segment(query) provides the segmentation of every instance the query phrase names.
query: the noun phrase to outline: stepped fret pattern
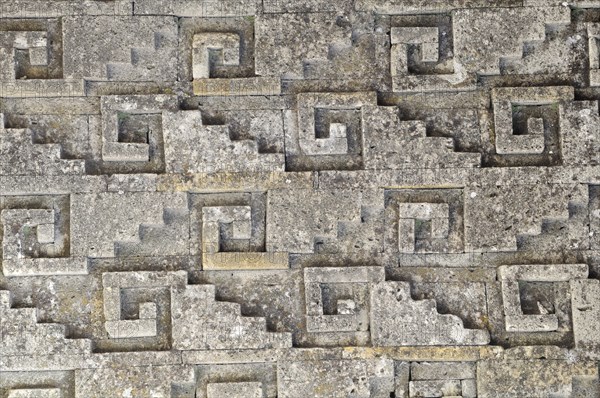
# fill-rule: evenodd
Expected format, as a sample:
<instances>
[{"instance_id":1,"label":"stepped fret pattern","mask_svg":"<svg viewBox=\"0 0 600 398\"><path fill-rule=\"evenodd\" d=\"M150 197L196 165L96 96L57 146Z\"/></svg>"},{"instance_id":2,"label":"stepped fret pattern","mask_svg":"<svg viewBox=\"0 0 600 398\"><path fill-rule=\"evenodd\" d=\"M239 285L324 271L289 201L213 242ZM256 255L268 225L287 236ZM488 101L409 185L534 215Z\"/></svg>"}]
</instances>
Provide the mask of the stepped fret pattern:
<instances>
[{"instance_id":1,"label":"stepped fret pattern","mask_svg":"<svg viewBox=\"0 0 600 398\"><path fill-rule=\"evenodd\" d=\"M495 398L600 397L600 0L133 0L0 0L0 398Z\"/></svg>"}]
</instances>

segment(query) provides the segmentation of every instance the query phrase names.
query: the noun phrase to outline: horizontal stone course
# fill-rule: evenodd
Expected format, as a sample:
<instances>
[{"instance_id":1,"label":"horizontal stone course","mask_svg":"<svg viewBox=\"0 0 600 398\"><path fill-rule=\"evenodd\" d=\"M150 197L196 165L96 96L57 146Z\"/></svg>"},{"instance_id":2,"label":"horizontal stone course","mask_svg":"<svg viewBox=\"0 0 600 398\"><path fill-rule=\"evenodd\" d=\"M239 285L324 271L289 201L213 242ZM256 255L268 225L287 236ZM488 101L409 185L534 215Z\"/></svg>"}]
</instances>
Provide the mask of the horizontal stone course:
<instances>
[{"instance_id":1,"label":"horizontal stone course","mask_svg":"<svg viewBox=\"0 0 600 398\"><path fill-rule=\"evenodd\" d=\"M0 0L0 398L109 398L235 398L600 397L600 0L296 0Z\"/></svg>"}]
</instances>

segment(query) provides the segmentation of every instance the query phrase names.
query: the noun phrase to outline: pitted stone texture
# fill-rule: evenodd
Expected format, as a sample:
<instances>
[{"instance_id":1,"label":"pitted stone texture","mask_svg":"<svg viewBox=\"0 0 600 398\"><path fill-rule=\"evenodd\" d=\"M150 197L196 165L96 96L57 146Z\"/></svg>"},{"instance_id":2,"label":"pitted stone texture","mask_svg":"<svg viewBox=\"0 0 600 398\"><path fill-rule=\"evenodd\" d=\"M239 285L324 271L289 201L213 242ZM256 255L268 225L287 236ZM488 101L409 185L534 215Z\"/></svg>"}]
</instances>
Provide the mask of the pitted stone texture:
<instances>
[{"instance_id":1,"label":"pitted stone texture","mask_svg":"<svg viewBox=\"0 0 600 398\"><path fill-rule=\"evenodd\" d=\"M98 16L94 17L67 17L63 22L64 54L64 78L86 78L94 80L125 81L152 81L159 82L175 80L177 75L177 29L176 20L172 17L141 17ZM111 36L111 41L101 40L107 35Z\"/></svg>"},{"instance_id":2,"label":"pitted stone texture","mask_svg":"<svg viewBox=\"0 0 600 398\"><path fill-rule=\"evenodd\" d=\"M275 130L279 127L283 135L281 114L276 113L265 113L264 118L256 119L239 138L234 138L235 127L227 124L211 125L204 124L201 111L194 110L166 114L163 125L164 129L166 151L165 155L168 166L168 171L174 173L203 173L226 172L238 172L249 170L253 172L270 171L284 171L284 153L263 152L255 140L260 132L260 125L269 124ZM240 157L245 159L244 163L239 162Z\"/></svg>"},{"instance_id":3,"label":"pitted stone texture","mask_svg":"<svg viewBox=\"0 0 600 398\"><path fill-rule=\"evenodd\" d=\"M9 397L26 398L44 398L48 397L57 398L74 396L75 392L75 379L73 371L47 371L35 372L20 371L16 372L0 372L0 391Z\"/></svg>"},{"instance_id":4,"label":"pitted stone texture","mask_svg":"<svg viewBox=\"0 0 600 398\"><path fill-rule=\"evenodd\" d=\"M586 264L562 264L558 265L523 265L501 266L498 271L498 275L501 281L505 317L506 331L530 332L541 331L554 331L558 329L559 320L553 308L547 309L538 301L539 314L524 314L521 299L523 295L520 291L520 285L524 282L547 282L545 283L585 280L588 275L588 268ZM552 308L559 305L551 303Z\"/></svg>"},{"instance_id":5,"label":"pitted stone texture","mask_svg":"<svg viewBox=\"0 0 600 398\"><path fill-rule=\"evenodd\" d=\"M501 7L506 7L516 5L520 5L521 1L509 0L467 0L451 0L443 2L430 2L426 0L358 0L355 6L356 10L368 12L373 11L383 14L414 14L420 12L427 13L436 12L440 13L463 7L474 8Z\"/></svg>"},{"instance_id":6,"label":"pitted stone texture","mask_svg":"<svg viewBox=\"0 0 600 398\"><path fill-rule=\"evenodd\" d=\"M35 137L34 132L28 128L4 128L0 124L0 170L0 175L15 175L19 176L24 175L81 175L85 173L85 162L80 159L65 159L62 154L62 149L60 144L47 143L48 144L39 144L34 141ZM4 116L0 114L0 119L4 125Z\"/></svg>"},{"instance_id":7,"label":"pitted stone texture","mask_svg":"<svg viewBox=\"0 0 600 398\"><path fill-rule=\"evenodd\" d=\"M141 192L107 193L73 195L71 205L73 222L72 227L73 238L71 245L73 254L94 257L115 257L115 241L134 240L138 238L140 224L160 224L163 220L163 209L170 207L187 208L185 195L167 193L161 194ZM103 228L88 228L90 220L103 220L108 221Z\"/></svg>"},{"instance_id":8,"label":"pitted stone texture","mask_svg":"<svg viewBox=\"0 0 600 398\"><path fill-rule=\"evenodd\" d=\"M178 0L166 2L162 0L143 0L136 3L135 15L172 15L180 17L232 17L246 15L250 16L255 15L257 8L257 4L256 0L244 0L240 1L226 0L217 2L210 0Z\"/></svg>"},{"instance_id":9,"label":"pitted stone texture","mask_svg":"<svg viewBox=\"0 0 600 398\"><path fill-rule=\"evenodd\" d=\"M600 309L600 0L0 0L0 398L148 398L249 398L599 397Z\"/></svg>"},{"instance_id":10,"label":"pitted stone texture","mask_svg":"<svg viewBox=\"0 0 600 398\"><path fill-rule=\"evenodd\" d=\"M509 251L518 249L519 238L528 235L540 235L543 231L543 224L545 220L562 220L566 222L570 219L569 209L571 205L578 206L587 202L586 187L579 184L512 184L503 185L480 184L465 188L465 250L470 251ZM568 239L553 244L563 244L573 249L586 248L588 237L583 228L575 226L566 230ZM518 206L506 206L507 203L518 203Z\"/></svg>"},{"instance_id":11,"label":"pitted stone texture","mask_svg":"<svg viewBox=\"0 0 600 398\"><path fill-rule=\"evenodd\" d=\"M278 367L279 392L283 398L297 398L309 396L314 397L341 397L353 396L363 398L387 398L394 389L394 378L393 361L384 359L374 359L370 360L313 361L301 362L282 362ZM339 371L331 372L332 368Z\"/></svg>"},{"instance_id":12,"label":"pitted stone texture","mask_svg":"<svg viewBox=\"0 0 600 398\"><path fill-rule=\"evenodd\" d=\"M360 248L370 251L381 251L382 237L378 228L357 229L364 237L350 233L347 237L343 233L346 225L360 225L367 222L370 218L360 216L369 210L365 206L361 208L362 203L368 203L377 208L377 203L369 202L370 196L365 196L362 192L346 190L317 191L311 190L299 190L291 196L287 190L273 190L268 193L267 206L267 224L271 226L267 231L267 251L285 251L293 253L310 253L317 252L322 249L326 252L327 243L332 240L352 242L356 242L354 246L348 246L355 249ZM336 244L331 249L334 253L339 251L340 246ZM373 217L373 222L377 222L377 218ZM295 225L292 230L290 222Z\"/></svg>"},{"instance_id":13,"label":"pitted stone texture","mask_svg":"<svg viewBox=\"0 0 600 398\"><path fill-rule=\"evenodd\" d=\"M364 156L365 168L372 171L383 169L418 170L436 168L471 168L481 166L481 155L477 153L457 153L452 137L430 136L427 132L427 122L420 120L402 120L399 115L399 109L395 106L366 107L364 121L368 134L365 134ZM449 122L448 125L459 122L469 123L466 117L460 117L455 121Z\"/></svg>"},{"instance_id":14,"label":"pitted stone texture","mask_svg":"<svg viewBox=\"0 0 600 398\"><path fill-rule=\"evenodd\" d=\"M316 59L326 59L331 45L338 43L349 45L351 38L351 29L343 23L338 25L338 15L334 13L310 13L305 15L299 14L266 14L256 18L256 73L263 76L280 76L285 79L300 79L304 77L306 63ZM277 53L271 50L274 46L278 48ZM298 35L297 31L302 31L304 35Z\"/></svg>"},{"instance_id":15,"label":"pitted stone texture","mask_svg":"<svg viewBox=\"0 0 600 398\"><path fill-rule=\"evenodd\" d=\"M182 396L193 396L195 384L194 369L190 366L120 366L116 367L105 367L97 369L82 369L76 371L76 396L82 395L101 396L125 396L129 395L167 397L176 392Z\"/></svg>"},{"instance_id":16,"label":"pitted stone texture","mask_svg":"<svg viewBox=\"0 0 600 398\"><path fill-rule=\"evenodd\" d=\"M410 284L403 282L381 282L372 287L371 296L371 314L372 323L371 330L373 345L378 346L413 345L485 345L490 342L488 330L473 330L464 328L462 320L456 316L448 314L441 314L437 312L435 300L430 299L422 300L413 300L411 296Z\"/></svg>"},{"instance_id":17,"label":"pitted stone texture","mask_svg":"<svg viewBox=\"0 0 600 398\"><path fill-rule=\"evenodd\" d=\"M501 66L504 59L519 58L523 57L524 46L529 42L546 40L546 27L554 25L566 25L570 23L570 12L568 6L551 7L497 8L477 8L456 10L452 12L454 31L456 61L464 69L467 74L474 73L485 75L495 75L503 73ZM486 32L486 35L475 40L470 39L477 32ZM498 40L501 36L503 40Z\"/></svg>"},{"instance_id":18,"label":"pitted stone texture","mask_svg":"<svg viewBox=\"0 0 600 398\"><path fill-rule=\"evenodd\" d=\"M598 332L600 316L600 281L593 279L580 279L570 281L571 295L571 301L573 309L573 328L575 337L575 343L578 347L587 351L592 358L598 358L600 355L600 335Z\"/></svg>"},{"instance_id":19,"label":"pitted stone texture","mask_svg":"<svg viewBox=\"0 0 600 398\"><path fill-rule=\"evenodd\" d=\"M4 116L4 125L11 129L27 129L31 131L31 142L23 142L26 148L31 146L39 150L56 146L60 149L58 153L63 162L81 162L85 159L91 159L97 156L97 150L100 139L94 131L90 131L89 119L90 115L84 113L95 113L96 109L79 109L78 103L96 103L96 101L72 101L71 106L60 104L60 99L49 100L47 104L49 108L36 106L41 101L33 99L22 99L18 101L24 103L26 108L35 107L35 113L18 107L6 110ZM45 163L38 171L47 173L54 168ZM12 148L18 152L21 148ZM87 170L81 168L82 172Z\"/></svg>"},{"instance_id":20,"label":"pitted stone texture","mask_svg":"<svg viewBox=\"0 0 600 398\"><path fill-rule=\"evenodd\" d=\"M570 363L563 360L513 360L511 361L482 361L478 363L477 375L478 379L478 391L479 397L495 397L499 395L506 397L520 397L525 390L530 396L550 396L554 395L561 396L593 396L597 396L598 371L597 366L590 362Z\"/></svg>"},{"instance_id":21,"label":"pitted stone texture","mask_svg":"<svg viewBox=\"0 0 600 398\"><path fill-rule=\"evenodd\" d=\"M287 333L275 333L267 331L267 326L264 318L254 317L243 317L238 303L218 302L215 298L215 289L213 285L189 285L184 289L174 292L172 297L173 337L174 347L179 350L214 350L237 349L259 349L291 347L291 335Z\"/></svg>"},{"instance_id":22,"label":"pitted stone texture","mask_svg":"<svg viewBox=\"0 0 600 398\"><path fill-rule=\"evenodd\" d=\"M600 161L597 156L598 156L600 145L597 140L600 117L598 110L598 101L575 101L566 104L563 109L560 116L561 125L560 126L561 133L563 161L565 165L573 166L584 164L590 164L597 165Z\"/></svg>"},{"instance_id":23,"label":"pitted stone texture","mask_svg":"<svg viewBox=\"0 0 600 398\"><path fill-rule=\"evenodd\" d=\"M0 354L7 357L14 356L73 355L83 355L91 353L91 340L85 339L69 339L65 336L67 331L64 325L53 323L39 323L37 308L11 308L12 296L9 291L3 290L0 293L0 313L2 320L0 327L2 338L0 342Z\"/></svg>"}]
</instances>

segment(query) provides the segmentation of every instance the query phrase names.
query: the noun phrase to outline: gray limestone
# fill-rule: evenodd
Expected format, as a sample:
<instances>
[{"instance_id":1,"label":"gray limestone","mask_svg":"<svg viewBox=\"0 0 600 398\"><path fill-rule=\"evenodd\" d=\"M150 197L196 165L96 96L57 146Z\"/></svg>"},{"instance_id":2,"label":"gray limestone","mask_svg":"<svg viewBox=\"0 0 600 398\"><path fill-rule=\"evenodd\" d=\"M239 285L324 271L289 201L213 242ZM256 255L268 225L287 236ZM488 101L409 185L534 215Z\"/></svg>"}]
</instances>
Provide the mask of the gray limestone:
<instances>
[{"instance_id":1,"label":"gray limestone","mask_svg":"<svg viewBox=\"0 0 600 398\"><path fill-rule=\"evenodd\" d=\"M283 397L292 398L309 396L314 397L342 397L353 396L363 398L372 397L379 398L388 397L393 390L393 381L394 377L393 362L385 359L375 359L359 361L318 361L282 362L278 367L278 373L279 387L284 390ZM331 372L332 368L339 371Z\"/></svg>"},{"instance_id":2,"label":"gray limestone","mask_svg":"<svg viewBox=\"0 0 600 398\"><path fill-rule=\"evenodd\" d=\"M143 17L96 16L92 17L68 17L63 20L64 55L64 78L125 81L170 81L176 77L177 26L174 18L166 16L158 17ZM102 40L105 35L111 35L111 41Z\"/></svg>"},{"instance_id":3,"label":"gray limestone","mask_svg":"<svg viewBox=\"0 0 600 398\"><path fill-rule=\"evenodd\" d=\"M415 300L411 297L410 284L401 282L380 282L371 289L372 327L372 337L374 346L417 345L486 345L489 341L489 335L487 330L473 330L464 328L462 320L455 315L441 314L437 312L435 300L428 299L420 300Z\"/></svg>"},{"instance_id":4,"label":"gray limestone","mask_svg":"<svg viewBox=\"0 0 600 398\"><path fill-rule=\"evenodd\" d=\"M477 398L600 398L600 0L0 0L0 398Z\"/></svg>"}]
</instances>

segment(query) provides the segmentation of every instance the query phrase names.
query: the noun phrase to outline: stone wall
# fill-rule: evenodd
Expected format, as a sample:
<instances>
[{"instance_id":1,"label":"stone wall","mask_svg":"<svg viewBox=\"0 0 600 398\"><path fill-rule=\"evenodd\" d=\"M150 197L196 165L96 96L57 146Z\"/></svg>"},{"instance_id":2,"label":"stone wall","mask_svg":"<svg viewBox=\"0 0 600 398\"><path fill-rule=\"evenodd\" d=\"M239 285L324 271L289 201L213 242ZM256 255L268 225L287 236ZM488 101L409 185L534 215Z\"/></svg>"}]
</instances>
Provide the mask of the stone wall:
<instances>
[{"instance_id":1,"label":"stone wall","mask_svg":"<svg viewBox=\"0 0 600 398\"><path fill-rule=\"evenodd\" d=\"M472 397L494 398L600 397L600 0L39 0L0 0L0 398L159 398L355 398Z\"/></svg>"}]
</instances>

